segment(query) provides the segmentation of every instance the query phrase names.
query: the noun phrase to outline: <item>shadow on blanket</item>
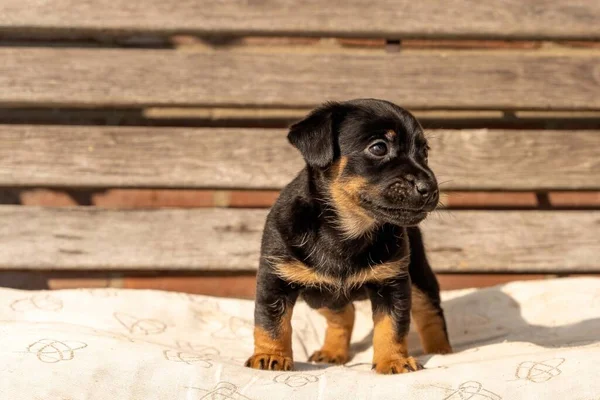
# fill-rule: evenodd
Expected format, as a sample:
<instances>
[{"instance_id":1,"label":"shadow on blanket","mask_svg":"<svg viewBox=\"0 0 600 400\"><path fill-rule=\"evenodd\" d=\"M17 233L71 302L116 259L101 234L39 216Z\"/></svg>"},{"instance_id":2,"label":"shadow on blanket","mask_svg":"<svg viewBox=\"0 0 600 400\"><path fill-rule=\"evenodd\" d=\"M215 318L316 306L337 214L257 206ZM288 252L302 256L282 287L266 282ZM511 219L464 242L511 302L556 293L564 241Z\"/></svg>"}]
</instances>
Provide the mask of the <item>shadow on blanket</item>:
<instances>
[{"instance_id":1,"label":"shadow on blanket","mask_svg":"<svg viewBox=\"0 0 600 400\"><path fill-rule=\"evenodd\" d=\"M584 319L570 324L554 326L553 321L557 319L564 320L576 320L577 315L568 316L555 314L555 301L564 301L563 297L554 298L547 293L532 297L527 302L527 315L523 315L520 305L509 295L503 292L500 286L479 290L445 301L443 305L446 315L450 339L455 351L463 351L485 345L504 342L526 342L545 347L571 347L600 342L600 318ZM372 346L373 330L370 334L352 345L351 352L355 354L366 350ZM411 331L409 342L412 354L423 355L416 332ZM593 299L589 307L597 309L600 305L600 294ZM531 323L527 320L543 321L544 325Z\"/></svg>"}]
</instances>

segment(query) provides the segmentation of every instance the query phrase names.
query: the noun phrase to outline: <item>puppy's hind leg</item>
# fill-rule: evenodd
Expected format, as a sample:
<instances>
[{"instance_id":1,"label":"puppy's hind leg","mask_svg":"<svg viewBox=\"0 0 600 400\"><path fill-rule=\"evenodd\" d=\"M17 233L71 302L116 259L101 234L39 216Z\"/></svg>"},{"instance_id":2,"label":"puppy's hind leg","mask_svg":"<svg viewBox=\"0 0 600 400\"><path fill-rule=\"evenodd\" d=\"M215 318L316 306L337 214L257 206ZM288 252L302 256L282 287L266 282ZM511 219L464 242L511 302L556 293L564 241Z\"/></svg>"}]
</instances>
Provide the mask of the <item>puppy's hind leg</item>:
<instances>
[{"instance_id":1,"label":"puppy's hind leg","mask_svg":"<svg viewBox=\"0 0 600 400\"><path fill-rule=\"evenodd\" d=\"M444 354L453 352L449 341L444 314L441 305L439 284L427 260L421 234L418 228L408 228L411 253L409 269L412 285L412 306L411 313L419 334L424 351L428 354Z\"/></svg>"},{"instance_id":2,"label":"puppy's hind leg","mask_svg":"<svg viewBox=\"0 0 600 400\"><path fill-rule=\"evenodd\" d=\"M355 319L355 309L351 302L342 307L334 309L326 308L321 308L317 311L326 318L327 326L324 343L321 349L313 353L309 360L314 362L336 364L345 364L349 359L349 355L350 341Z\"/></svg>"},{"instance_id":3,"label":"puppy's hind leg","mask_svg":"<svg viewBox=\"0 0 600 400\"><path fill-rule=\"evenodd\" d=\"M421 365L412 357L408 353L406 337L409 331L410 319L410 307L411 301L410 280L406 277L402 277L387 282L383 285L371 287L369 291L372 305L374 325L373 347L374 351L373 360L373 368L377 373L386 374L400 374L422 369Z\"/></svg>"}]
</instances>

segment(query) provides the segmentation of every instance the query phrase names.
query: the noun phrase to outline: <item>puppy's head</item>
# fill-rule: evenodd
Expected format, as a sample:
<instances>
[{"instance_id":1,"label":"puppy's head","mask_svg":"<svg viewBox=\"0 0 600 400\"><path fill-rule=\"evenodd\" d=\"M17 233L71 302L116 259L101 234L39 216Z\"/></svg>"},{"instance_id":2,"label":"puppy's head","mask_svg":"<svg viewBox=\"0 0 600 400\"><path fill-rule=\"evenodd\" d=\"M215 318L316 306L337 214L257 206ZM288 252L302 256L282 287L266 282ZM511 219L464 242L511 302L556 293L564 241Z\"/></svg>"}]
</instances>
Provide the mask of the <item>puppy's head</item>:
<instances>
[{"instance_id":1,"label":"puppy's head","mask_svg":"<svg viewBox=\"0 0 600 400\"><path fill-rule=\"evenodd\" d=\"M387 101L372 99L360 99L339 103L328 103L310 113L307 117L290 128L288 139L302 154L309 167L314 170L322 171L324 191L328 194L329 203L337 210L340 217L340 225L349 237L361 236L379 223L390 223L402 226L418 225L436 206L439 199L438 185L434 174L428 166L428 144L420 124L408 111Z\"/></svg>"}]
</instances>

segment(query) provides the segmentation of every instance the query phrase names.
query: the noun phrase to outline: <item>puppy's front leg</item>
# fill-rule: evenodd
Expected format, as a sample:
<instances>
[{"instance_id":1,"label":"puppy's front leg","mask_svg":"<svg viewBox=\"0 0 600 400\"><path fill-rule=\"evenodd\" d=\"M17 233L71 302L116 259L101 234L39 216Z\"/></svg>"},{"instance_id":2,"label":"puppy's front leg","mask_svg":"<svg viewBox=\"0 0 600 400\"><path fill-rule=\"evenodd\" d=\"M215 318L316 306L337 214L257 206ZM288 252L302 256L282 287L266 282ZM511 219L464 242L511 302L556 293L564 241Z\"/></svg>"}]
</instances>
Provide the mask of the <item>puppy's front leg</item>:
<instances>
[{"instance_id":1,"label":"puppy's front leg","mask_svg":"<svg viewBox=\"0 0 600 400\"><path fill-rule=\"evenodd\" d=\"M266 370L281 370L288 371L293 369L292 338L292 329L291 325L292 311L298 294L277 277L264 271L259 271L257 285L257 291L255 307L254 353L244 364L248 367Z\"/></svg>"},{"instance_id":2,"label":"puppy's front leg","mask_svg":"<svg viewBox=\"0 0 600 400\"><path fill-rule=\"evenodd\" d=\"M320 314L326 318L327 324L327 328L325 336L325 341L321 349L313 353L308 361L336 364L344 364L348 361L349 357L350 342L355 318L355 310L352 303L349 303L340 308L331 309L326 307L318 310Z\"/></svg>"},{"instance_id":3,"label":"puppy's front leg","mask_svg":"<svg viewBox=\"0 0 600 400\"><path fill-rule=\"evenodd\" d=\"M373 348L374 346L373 367L378 373L387 374L399 374L423 369L414 358L408 356L406 337L408 333L410 324L411 294L410 279L406 278L398 278L381 285L370 288L370 297L372 304L374 325Z\"/></svg>"}]
</instances>

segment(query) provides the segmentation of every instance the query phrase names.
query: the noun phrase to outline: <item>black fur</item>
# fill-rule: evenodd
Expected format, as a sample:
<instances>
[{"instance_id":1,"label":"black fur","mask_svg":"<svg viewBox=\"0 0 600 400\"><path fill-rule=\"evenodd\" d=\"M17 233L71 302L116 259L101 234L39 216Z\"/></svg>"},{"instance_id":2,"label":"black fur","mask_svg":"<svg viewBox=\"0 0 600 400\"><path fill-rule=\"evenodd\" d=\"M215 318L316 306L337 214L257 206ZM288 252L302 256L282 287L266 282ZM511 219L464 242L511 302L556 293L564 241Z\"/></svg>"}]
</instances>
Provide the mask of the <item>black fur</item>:
<instances>
[{"instance_id":1,"label":"black fur","mask_svg":"<svg viewBox=\"0 0 600 400\"><path fill-rule=\"evenodd\" d=\"M410 318L411 284L416 286L429 297L443 319L437 281L426 259L420 232L416 226L438 203L437 181L427 163L427 141L417 120L407 111L389 102L372 99L362 99L339 103L328 103L312 112L308 117L292 126L288 136L289 140L303 155L307 165L283 191L268 215L264 231L258 275L255 320L256 325L277 336L281 318L300 296L313 308L340 309L353 300L371 298L374 311L392 315L399 340L408 332ZM379 264L396 260L411 255L408 272L381 283L370 283L342 292L326 285L308 287L281 279L273 269L278 262L299 261L321 275L345 279ZM342 157L347 160L340 178L359 177L367 182L367 189L359 194L361 209L376 221L372 228L357 237L351 237L339 227L340 215L331 193L335 165ZM367 150L377 139L387 142L389 153L385 158L376 158ZM396 133L391 140L386 135L390 130Z\"/></svg>"}]
</instances>

